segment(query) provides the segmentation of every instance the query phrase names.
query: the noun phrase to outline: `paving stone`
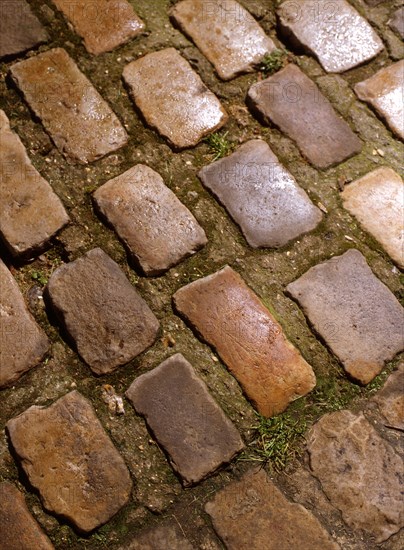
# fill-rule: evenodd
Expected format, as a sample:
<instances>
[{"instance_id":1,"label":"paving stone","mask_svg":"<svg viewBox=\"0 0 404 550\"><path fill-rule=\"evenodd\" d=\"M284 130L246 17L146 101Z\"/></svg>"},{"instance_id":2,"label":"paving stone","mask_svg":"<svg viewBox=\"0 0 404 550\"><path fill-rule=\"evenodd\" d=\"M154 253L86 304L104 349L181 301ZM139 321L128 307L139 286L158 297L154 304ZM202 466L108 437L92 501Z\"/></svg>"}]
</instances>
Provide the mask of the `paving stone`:
<instances>
[{"instance_id":1,"label":"paving stone","mask_svg":"<svg viewBox=\"0 0 404 550\"><path fill-rule=\"evenodd\" d=\"M216 494L212 501L207 503L205 509L212 519L214 527L228 550L248 550L252 549L279 550L294 548L317 550L336 550L340 547L334 542L315 516L301 505L289 501L270 479L262 469L248 471L239 481L234 481Z\"/></svg>"},{"instance_id":2,"label":"paving stone","mask_svg":"<svg viewBox=\"0 0 404 550\"><path fill-rule=\"evenodd\" d=\"M388 378L382 389L377 392L373 399L378 405L380 410L387 421L389 426L397 429L404 430L404 362L401 362L397 370L392 373Z\"/></svg>"},{"instance_id":3,"label":"paving stone","mask_svg":"<svg viewBox=\"0 0 404 550\"><path fill-rule=\"evenodd\" d=\"M48 40L47 34L43 26L32 12L28 3L24 0L11 0L9 1L2 1L0 7L0 59L7 56L15 55L30 49Z\"/></svg>"},{"instance_id":4,"label":"paving stone","mask_svg":"<svg viewBox=\"0 0 404 550\"><path fill-rule=\"evenodd\" d=\"M267 123L272 122L296 142L303 155L312 163L319 168L325 168L338 163L361 151L361 142L344 120L337 115L329 101L322 94L314 82L309 78L295 65L289 64L283 69L266 79L253 85L248 92L248 98L253 108L258 111Z\"/></svg>"},{"instance_id":5,"label":"paving stone","mask_svg":"<svg viewBox=\"0 0 404 550\"><path fill-rule=\"evenodd\" d=\"M175 5L171 11L172 17L184 33L188 35L202 52L214 66L220 78L224 80L231 79L242 73L251 72L267 53L273 52L275 45L246 9L234 0L220 0L216 2L207 2L203 0L184 0Z\"/></svg>"},{"instance_id":6,"label":"paving stone","mask_svg":"<svg viewBox=\"0 0 404 550\"><path fill-rule=\"evenodd\" d=\"M220 128L227 122L228 116L217 98L205 85L198 75L184 58L173 47L148 54L126 66L123 72L123 77L129 88L131 97L143 115L147 123L169 141L173 147L180 149L196 145L204 136Z\"/></svg>"},{"instance_id":7,"label":"paving stone","mask_svg":"<svg viewBox=\"0 0 404 550\"><path fill-rule=\"evenodd\" d=\"M6 425L13 447L32 486L38 490L44 507L48 510L70 521L80 532L89 532L105 523L128 502L131 492L132 484L129 472L122 458L105 432L90 403L76 390L65 395L47 408L32 406L20 415L10 420Z\"/></svg>"},{"instance_id":8,"label":"paving stone","mask_svg":"<svg viewBox=\"0 0 404 550\"><path fill-rule=\"evenodd\" d=\"M224 463L228 463L245 446L237 430L210 394L204 382L198 378L189 362L180 354L175 354L151 371L137 378L127 391L126 395L133 405L137 413L142 414L159 443L169 454L172 467L179 473L185 486L197 483Z\"/></svg>"},{"instance_id":9,"label":"paving stone","mask_svg":"<svg viewBox=\"0 0 404 550\"><path fill-rule=\"evenodd\" d=\"M99 209L116 231L146 275L158 275L187 257L193 254L208 242L205 233L191 213L165 184L159 174L147 166L139 164L101 186L93 195Z\"/></svg>"},{"instance_id":10,"label":"paving stone","mask_svg":"<svg viewBox=\"0 0 404 550\"><path fill-rule=\"evenodd\" d=\"M0 485L0 500L1 504L0 513L0 548L3 550L53 550L54 547L46 535L32 516L28 509L23 494L11 483L3 481Z\"/></svg>"},{"instance_id":11,"label":"paving stone","mask_svg":"<svg viewBox=\"0 0 404 550\"><path fill-rule=\"evenodd\" d=\"M382 370L384 362L393 358L404 346L404 336L403 327L404 320L403 309L391 291L374 275L359 250L351 249L341 255L312 268L301 277L287 286L287 290L300 304L312 325L335 354L341 361L347 373L361 383L367 384Z\"/></svg>"},{"instance_id":12,"label":"paving stone","mask_svg":"<svg viewBox=\"0 0 404 550\"><path fill-rule=\"evenodd\" d=\"M10 66L11 73L14 80L23 93L26 100L34 112L39 117L58 148L67 158L82 163L92 162L126 144L127 135L122 125L109 106L65 51L61 48L55 48Z\"/></svg>"},{"instance_id":13,"label":"paving stone","mask_svg":"<svg viewBox=\"0 0 404 550\"><path fill-rule=\"evenodd\" d=\"M404 39L404 7L401 7L393 13L393 17L391 18L388 25Z\"/></svg>"},{"instance_id":14,"label":"paving stone","mask_svg":"<svg viewBox=\"0 0 404 550\"><path fill-rule=\"evenodd\" d=\"M316 56L323 67L328 72L341 72L346 71L371 59L383 50L383 44L379 37L367 21L345 0L339 0L335 2L324 2L324 0L301 0L297 3L293 0L284 2L278 10L281 29L293 39L297 44Z\"/></svg>"},{"instance_id":15,"label":"paving stone","mask_svg":"<svg viewBox=\"0 0 404 550\"><path fill-rule=\"evenodd\" d=\"M378 240L391 257L400 267L404 269L404 184L399 174L387 167L380 167L348 185L341 194L344 207L357 218L363 227Z\"/></svg>"},{"instance_id":16,"label":"paving stone","mask_svg":"<svg viewBox=\"0 0 404 550\"><path fill-rule=\"evenodd\" d=\"M0 387L9 386L17 380L27 371L38 364L47 352L50 344L48 338L32 317L27 308L20 290L16 282L4 263L0 259L0 335L1 339L0 356Z\"/></svg>"},{"instance_id":17,"label":"paving stone","mask_svg":"<svg viewBox=\"0 0 404 550\"><path fill-rule=\"evenodd\" d=\"M127 543L120 550L192 550L194 548L186 538L179 532L179 528L173 524L165 524L143 532L132 541Z\"/></svg>"},{"instance_id":18,"label":"paving stone","mask_svg":"<svg viewBox=\"0 0 404 550\"><path fill-rule=\"evenodd\" d=\"M89 2L85 0L52 0L59 10L61 10L70 23L73 25L74 29L84 40L84 44L88 52L92 54L99 54L110 51L119 46L127 42L136 36L144 30L145 26L141 19L137 16L132 7L126 0L97 0L97 2Z\"/></svg>"},{"instance_id":19,"label":"paving stone","mask_svg":"<svg viewBox=\"0 0 404 550\"><path fill-rule=\"evenodd\" d=\"M404 139L404 104L403 100L404 86L403 82L404 68L404 60L400 61L380 70L371 77L357 84L354 89L359 99L368 102L379 114L386 121L392 132L402 139Z\"/></svg>"},{"instance_id":20,"label":"paving stone","mask_svg":"<svg viewBox=\"0 0 404 550\"><path fill-rule=\"evenodd\" d=\"M177 291L174 297L175 307L193 326L206 342L215 347L222 359L261 415L272 416L285 410L289 403L311 391L315 385L315 376L311 367L286 338L280 325L238 274L227 265L225 268L211 275L193 282Z\"/></svg>"},{"instance_id":21,"label":"paving stone","mask_svg":"<svg viewBox=\"0 0 404 550\"><path fill-rule=\"evenodd\" d=\"M294 178L282 165L267 144L261 140L251 140L239 147L235 153L210 165L206 166L199 172L199 176L205 186L209 188L225 207L235 222L239 224L248 243L253 247L280 247L302 234L314 229L322 219L321 212L310 200L305 191L298 186Z\"/></svg>"},{"instance_id":22,"label":"paving stone","mask_svg":"<svg viewBox=\"0 0 404 550\"><path fill-rule=\"evenodd\" d=\"M356 415L346 409L322 417L314 426L308 434L308 450L310 457L310 464L314 474L320 481L323 489L333 505L339 509L345 522L352 528L356 530L360 529L375 537L378 543L382 542L398 531L404 524L404 510L402 503L401 487L404 468L404 462L389 444L379 436L375 430L362 414Z\"/></svg>"},{"instance_id":23,"label":"paving stone","mask_svg":"<svg viewBox=\"0 0 404 550\"><path fill-rule=\"evenodd\" d=\"M146 303L131 284L119 266L101 249L95 248L77 260L59 267L50 277L44 297L49 300L59 319L76 345L78 353L96 374L105 374L128 362L147 348L155 341L159 327L158 321Z\"/></svg>"},{"instance_id":24,"label":"paving stone","mask_svg":"<svg viewBox=\"0 0 404 550\"><path fill-rule=\"evenodd\" d=\"M51 239L62 227L68 223L69 218L61 202L48 183L38 172L32 164L20 139L10 128L9 121L4 112L0 109L0 140L2 146L0 152L0 234L10 252L15 256L31 254L44 249Z\"/></svg>"}]
</instances>

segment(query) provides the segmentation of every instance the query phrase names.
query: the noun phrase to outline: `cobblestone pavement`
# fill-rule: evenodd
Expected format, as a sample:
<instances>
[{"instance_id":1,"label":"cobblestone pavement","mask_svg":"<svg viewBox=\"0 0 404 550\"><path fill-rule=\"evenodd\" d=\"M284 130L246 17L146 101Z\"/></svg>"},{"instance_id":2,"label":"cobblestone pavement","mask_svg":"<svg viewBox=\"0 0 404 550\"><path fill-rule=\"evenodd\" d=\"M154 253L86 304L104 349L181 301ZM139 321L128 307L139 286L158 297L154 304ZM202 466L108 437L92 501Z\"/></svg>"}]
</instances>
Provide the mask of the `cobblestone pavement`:
<instances>
[{"instance_id":1,"label":"cobblestone pavement","mask_svg":"<svg viewBox=\"0 0 404 550\"><path fill-rule=\"evenodd\" d=\"M5 0L0 3L0 283L0 402L0 550L101 548L171 550L404 549L403 455L404 405L404 318L401 304L404 260L404 192L402 176L404 125L403 5L401 0L59 0Z\"/></svg>"}]
</instances>

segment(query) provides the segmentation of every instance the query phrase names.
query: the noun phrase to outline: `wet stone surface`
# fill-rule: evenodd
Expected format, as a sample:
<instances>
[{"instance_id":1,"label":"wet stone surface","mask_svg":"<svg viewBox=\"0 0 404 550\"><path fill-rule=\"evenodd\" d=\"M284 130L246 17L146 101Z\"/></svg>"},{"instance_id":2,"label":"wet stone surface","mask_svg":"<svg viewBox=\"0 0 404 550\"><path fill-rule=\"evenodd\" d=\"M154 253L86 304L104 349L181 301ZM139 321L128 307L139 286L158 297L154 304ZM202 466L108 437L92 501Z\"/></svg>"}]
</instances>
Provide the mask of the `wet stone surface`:
<instances>
[{"instance_id":1,"label":"wet stone surface","mask_svg":"<svg viewBox=\"0 0 404 550\"><path fill-rule=\"evenodd\" d=\"M253 85L248 92L248 97L251 107L268 123L272 122L296 142L303 155L313 164L320 168L325 168L338 163L361 151L361 142L344 120L338 117L331 104L322 94L314 82L309 78L295 65L290 64L274 75Z\"/></svg>"},{"instance_id":2,"label":"wet stone surface","mask_svg":"<svg viewBox=\"0 0 404 550\"><path fill-rule=\"evenodd\" d=\"M393 358L404 346L403 320L403 308L389 289L375 276L358 250L351 249L344 254L312 268L301 277L287 286L287 291L300 304L314 329L325 341L342 363L347 373L356 380L364 384L369 382L382 370L385 361Z\"/></svg>"},{"instance_id":3,"label":"wet stone surface","mask_svg":"<svg viewBox=\"0 0 404 550\"><path fill-rule=\"evenodd\" d=\"M69 159L82 163L92 162L126 144L127 135L122 125L109 106L77 66L64 49L55 48L10 66L11 74L16 83L23 93L26 100L34 112L41 120L45 128L60 151Z\"/></svg>"},{"instance_id":4,"label":"wet stone surface","mask_svg":"<svg viewBox=\"0 0 404 550\"><path fill-rule=\"evenodd\" d=\"M311 391L314 387L316 382L312 368L286 338L281 327L255 294L235 271L228 266L214 274L198 280L178 290L174 296L174 302L177 309L201 335L203 339L216 348L224 362L240 384L248 397L263 416L272 416L286 409L289 403Z\"/></svg>"},{"instance_id":5,"label":"wet stone surface","mask_svg":"<svg viewBox=\"0 0 404 550\"><path fill-rule=\"evenodd\" d=\"M393 16L389 22L389 26L396 32L404 39L404 7L400 7L397 11L394 12Z\"/></svg>"},{"instance_id":6,"label":"wet stone surface","mask_svg":"<svg viewBox=\"0 0 404 550\"><path fill-rule=\"evenodd\" d=\"M120 550L166 550L170 549L177 550L191 550L195 549L179 530L178 525L167 523L165 524L141 533L133 540L126 543Z\"/></svg>"},{"instance_id":7,"label":"wet stone surface","mask_svg":"<svg viewBox=\"0 0 404 550\"><path fill-rule=\"evenodd\" d=\"M137 165L102 186L93 195L98 208L114 228L146 275L158 275L204 246L208 242L205 233L189 210L182 204L176 196L164 183L160 175L150 168L144 165Z\"/></svg>"},{"instance_id":8,"label":"wet stone surface","mask_svg":"<svg viewBox=\"0 0 404 550\"><path fill-rule=\"evenodd\" d=\"M404 362L401 362L397 370L392 373L387 380L382 389L377 392L373 399L377 404L389 427L404 430Z\"/></svg>"}]
</instances>

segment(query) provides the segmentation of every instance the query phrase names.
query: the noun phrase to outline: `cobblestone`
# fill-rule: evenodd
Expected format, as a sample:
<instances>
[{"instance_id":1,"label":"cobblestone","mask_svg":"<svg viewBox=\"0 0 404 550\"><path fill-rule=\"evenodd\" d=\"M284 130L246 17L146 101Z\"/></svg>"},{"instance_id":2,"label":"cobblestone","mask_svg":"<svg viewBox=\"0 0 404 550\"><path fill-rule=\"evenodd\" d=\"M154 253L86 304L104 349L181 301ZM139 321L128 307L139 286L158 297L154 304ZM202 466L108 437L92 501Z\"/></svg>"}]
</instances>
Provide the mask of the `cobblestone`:
<instances>
[{"instance_id":1,"label":"cobblestone","mask_svg":"<svg viewBox=\"0 0 404 550\"><path fill-rule=\"evenodd\" d=\"M14 0L1 2L0 33L0 59L5 57L14 55L25 51L47 41L48 36L43 26L31 10L28 3L24 0Z\"/></svg>"},{"instance_id":2,"label":"cobblestone","mask_svg":"<svg viewBox=\"0 0 404 550\"><path fill-rule=\"evenodd\" d=\"M126 544L121 550L166 550L170 549L181 550L193 550L194 547L189 542L179 531L178 527L174 524L166 524L156 528L148 530L142 533L132 541Z\"/></svg>"},{"instance_id":3,"label":"cobblestone","mask_svg":"<svg viewBox=\"0 0 404 550\"><path fill-rule=\"evenodd\" d=\"M403 391L404 385L404 362L401 362L397 370L392 373L387 380L382 389L377 392L373 399L378 405L381 412L388 423L389 426L400 430L404 430L404 395Z\"/></svg>"},{"instance_id":4,"label":"cobblestone","mask_svg":"<svg viewBox=\"0 0 404 550\"><path fill-rule=\"evenodd\" d=\"M404 7L400 8L394 12L393 16L389 22L389 26L396 32L400 35L400 37L404 39Z\"/></svg>"}]
</instances>

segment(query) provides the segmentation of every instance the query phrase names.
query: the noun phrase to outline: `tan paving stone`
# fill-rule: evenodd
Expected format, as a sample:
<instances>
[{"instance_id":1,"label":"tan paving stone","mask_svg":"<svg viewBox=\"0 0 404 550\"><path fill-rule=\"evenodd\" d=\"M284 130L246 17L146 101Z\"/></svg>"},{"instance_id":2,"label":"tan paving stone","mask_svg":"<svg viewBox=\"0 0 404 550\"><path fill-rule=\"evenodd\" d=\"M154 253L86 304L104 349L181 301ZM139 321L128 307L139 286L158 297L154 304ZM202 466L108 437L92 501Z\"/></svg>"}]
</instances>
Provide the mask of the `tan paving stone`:
<instances>
[{"instance_id":1,"label":"tan paving stone","mask_svg":"<svg viewBox=\"0 0 404 550\"><path fill-rule=\"evenodd\" d=\"M400 37L404 39L404 6L394 11L392 18L389 21L389 26L396 32L400 35Z\"/></svg>"},{"instance_id":2,"label":"tan paving stone","mask_svg":"<svg viewBox=\"0 0 404 550\"><path fill-rule=\"evenodd\" d=\"M289 64L283 69L266 79L253 85L248 92L248 98L251 105L264 119L268 123L272 122L297 143L300 150L305 157L318 168L325 168L338 163L361 151L361 141L352 131L346 122L337 115L331 104L322 94L314 82L309 78L295 65Z\"/></svg>"},{"instance_id":3,"label":"tan paving stone","mask_svg":"<svg viewBox=\"0 0 404 550\"><path fill-rule=\"evenodd\" d=\"M90 403L76 390L65 395L47 408L33 406L7 423L7 428L13 447L30 482L39 492L44 507L51 512L68 519L80 532L89 532L105 523L112 517L128 502L131 492L132 484L129 472L122 458L105 432Z\"/></svg>"},{"instance_id":4,"label":"tan paving stone","mask_svg":"<svg viewBox=\"0 0 404 550\"><path fill-rule=\"evenodd\" d=\"M175 307L195 328L205 341L215 347L224 362L240 384L248 397L263 416L272 416L285 410L289 403L311 391L316 382L312 368L286 338L280 325L238 274L228 266L214 274L193 282L177 291L174 297Z\"/></svg>"},{"instance_id":5,"label":"tan paving stone","mask_svg":"<svg viewBox=\"0 0 404 550\"><path fill-rule=\"evenodd\" d=\"M139 164L101 186L93 195L98 208L114 228L146 275L158 275L187 257L193 254L208 242L205 233L191 213L165 184L159 174L147 166Z\"/></svg>"},{"instance_id":6,"label":"tan paving stone","mask_svg":"<svg viewBox=\"0 0 404 550\"><path fill-rule=\"evenodd\" d=\"M203 0L184 0L174 5L171 11L172 17L184 33L191 37L197 46L214 66L220 78L224 80L231 79L242 73L251 72L267 53L273 52L275 45L247 10L234 0L220 0L216 2L207 2Z\"/></svg>"},{"instance_id":7,"label":"tan paving stone","mask_svg":"<svg viewBox=\"0 0 404 550\"><path fill-rule=\"evenodd\" d=\"M194 146L206 135L220 128L226 123L228 116L217 98L205 85L198 75L184 58L173 48L168 48L157 52L150 53L126 66L123 72L123 77L130 90L130 94L133 100L142 113L147 123L169 141L172 146L179 149Z\"/></svg>"},{"instance_id":8,"label":"tan paving stone","mask_svg":"<svg viewBox=\"0 0 404 550\"><path fill-rule=\"evenodd\" d=\"M58 148L67 158L82 163L92 162L126 144L127 135L122 125L109 106L77 66L64 49L55 48L10 66L11 73L14 80L23 93L26 100L34 112L39 117Z\"/></svg>"},{"instance_id":9,"label":"tan paving stone","mask_svg":"<svg viewBox=\"0 0 404 550\"><path fill-rule=\"evenodd\" d=\"M44 249L48 244L50 240L62 227L68 223L69 218L60 200L54 192L49 184L38 172L32 164L20 139L10 128L9 121L4 112L0 109L0 139L1 143L0 158L0 234L10 252L15 256L33 254Z\"/></svg>"},{"instance_id":10,"label":"tan paving stone","mask_svg":"<svg viewBox=\"0 0 404 550\"><path fill-rule=\"evenodd\" d=\"M377 392L373 399L378 405L380 410L387 421L389 427L399 429L404 431L404 362L401 362L398 367L388 378L382 389Z\"/></svg>"},{"instance_id":11,"label":"tan paving stone","mask_svg":"<svg viewBox=\"0 0 404 550\"><path fill-rule=\"evenodd\" d=\"M0 5L0 58L21 53L34 47L48 40L48 36L43 26L31 10L28 3L24 0L11 0L5 1L3 0Z\"/></svg>"},{"instance_id":12,"label":"tan paving stone","mask_svg":"<svg viewBox=\"0 0 404 550\"><path fill-rule=\"evenodd\" d=\"M59 10L61 10L67 19L73 26L75 30L84 40L84 44L88 52L94 54L99 54L110 51L134 38L144 30L145 26L141 19L137 16L130 3L125 0L97 0L96 2L85 0L52 0Z\"/></svg>"},{"instance_id":13,"label":"tan paving stone","mask_svg":"<svg viewBox=\"0 0 404 550\"><path fill-rule=\"evenodd\" d=\"M341 194L344 207L357 218L363 227L377 239L399 267L404 268L404 184L400 176L390 168L383 167L375 170L348 185Z\"/></svg>"},{"instance_id":14,"label":"tan paving stone","mask_svg":"<svg viewBox=\"0 0 404 550\"><path fill-rule=\"evenodd\" d=\"M402 139L404 139L404 104L403 100L404 88L404 59L385 68L381 69L371 77L357 84L354 89L359 99L365 101L371 105L387 123L392 132Z\"/></svg>"}]
</instances>

